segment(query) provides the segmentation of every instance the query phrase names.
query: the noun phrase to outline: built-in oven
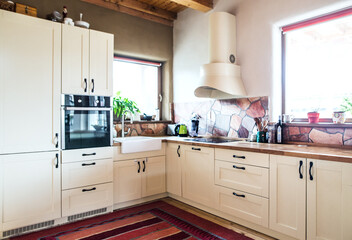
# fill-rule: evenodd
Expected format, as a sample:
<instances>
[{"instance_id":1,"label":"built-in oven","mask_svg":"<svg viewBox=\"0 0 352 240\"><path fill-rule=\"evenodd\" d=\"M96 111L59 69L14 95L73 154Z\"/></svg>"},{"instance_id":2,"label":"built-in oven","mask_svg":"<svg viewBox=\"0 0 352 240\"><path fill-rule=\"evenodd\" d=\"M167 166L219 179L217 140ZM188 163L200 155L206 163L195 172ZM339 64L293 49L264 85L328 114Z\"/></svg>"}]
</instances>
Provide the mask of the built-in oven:
<instances>
[{"instance_id":1,"label":"built-in oven","mask_svg":"<svg viewBox=\"0 0 352 240\"><path fill-rule=\"evenodd\" d=\"M62 117L61 122L62 128L62 149L78 149L83 148L104 147L112 145L112 119L111 98L103 96L93 96L71 95L62 95L61 115Z\"/></svg>"}]
</instances>

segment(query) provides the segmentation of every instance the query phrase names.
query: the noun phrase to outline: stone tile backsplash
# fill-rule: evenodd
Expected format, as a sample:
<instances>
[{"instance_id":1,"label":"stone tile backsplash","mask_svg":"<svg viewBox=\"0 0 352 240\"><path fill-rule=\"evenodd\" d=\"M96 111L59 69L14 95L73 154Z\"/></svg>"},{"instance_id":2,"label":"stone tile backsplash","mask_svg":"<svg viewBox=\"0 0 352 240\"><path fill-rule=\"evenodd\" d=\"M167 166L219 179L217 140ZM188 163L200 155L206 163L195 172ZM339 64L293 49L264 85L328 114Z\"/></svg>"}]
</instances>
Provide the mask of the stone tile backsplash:
<instances>
[{"instance_id":1,"label":"stone tile backsplash","mask_svg":"<svg viewBox=\"0 0 352 240\"><path fill-rule=\"evenodd\" d=\"M174 114L176 123L183 123L187 125L189 130L191 126L191 120L193 112L200 115L199 130L199 135L208 135L219 136L236 137L247 138L253 131L255 127L254 117L264 117L268 110L268 97L255 97L253 98L232 99L224 100L208 100L201 102L179 103L174 103Z\"/></svg>"}]
</instances>

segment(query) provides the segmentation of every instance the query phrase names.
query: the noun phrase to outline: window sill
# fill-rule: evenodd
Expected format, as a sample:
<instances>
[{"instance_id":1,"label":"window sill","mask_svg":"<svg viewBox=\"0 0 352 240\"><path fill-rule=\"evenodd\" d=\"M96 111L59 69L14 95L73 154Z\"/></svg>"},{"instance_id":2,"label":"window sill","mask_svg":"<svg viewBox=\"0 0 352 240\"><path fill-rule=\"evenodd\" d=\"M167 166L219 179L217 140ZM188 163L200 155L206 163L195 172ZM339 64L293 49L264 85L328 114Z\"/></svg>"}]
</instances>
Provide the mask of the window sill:
<instances>
[{"instance_id":1,"label":"window sill","mask_svg":"<svg viewBox=\"0 0 352 240\"><path fill-rule=\"evenodd\" d=\"M169 120L163 120L157 121L153 120L149 121L145 120L139 120L137 121L133 121L133 124L147 124L145 123L150 124L161 123L170 124L173 122ZM130 121L131 120L125 120L125 124L131 124ZM121 124L121 121L114 121L114 124Z\"/></svg>"},{"instance_id":2,"label":"window sill","mask_svg":"<svg viewBox=\"0 0 352 240\"><path fill-rule=\"evenodd\" d=\"M337 124L325 122L314 123L304 122L293 122L289 123L283 123L284 126L295 127L315 127L332 128L352 128L352 123Z\"/></svg>"}]
</instances>

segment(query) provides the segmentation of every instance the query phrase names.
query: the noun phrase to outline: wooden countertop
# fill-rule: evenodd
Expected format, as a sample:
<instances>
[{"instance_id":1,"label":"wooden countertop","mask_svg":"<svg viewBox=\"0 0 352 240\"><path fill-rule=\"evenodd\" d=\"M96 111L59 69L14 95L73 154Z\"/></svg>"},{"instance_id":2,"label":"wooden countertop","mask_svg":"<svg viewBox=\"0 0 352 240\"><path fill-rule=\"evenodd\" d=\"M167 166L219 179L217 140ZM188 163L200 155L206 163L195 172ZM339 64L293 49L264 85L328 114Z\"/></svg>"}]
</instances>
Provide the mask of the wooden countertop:
<instances>
[{"instance_id":1,"label":"wooden countertop","mask_svg":"<svg viewBox=\"0 0 352 240\"><path fill-rule=\"evenodd\" d=\"M186 141L187 138L177 137L172 137L167 136L163 137L159 137L165 142L176 143L186 145L190 145L217 148L235 150L246 151L279 155L298 157L308 158L341 162L352 163L352 149L339 148L327 147L322 147L307 145L281 144L271 144L265 143L247 142L243 141L239 142L217 143L208 143L194 142ZM120 146L120 143L114 143L114 146Z\"/></svg>"}]
</instances>

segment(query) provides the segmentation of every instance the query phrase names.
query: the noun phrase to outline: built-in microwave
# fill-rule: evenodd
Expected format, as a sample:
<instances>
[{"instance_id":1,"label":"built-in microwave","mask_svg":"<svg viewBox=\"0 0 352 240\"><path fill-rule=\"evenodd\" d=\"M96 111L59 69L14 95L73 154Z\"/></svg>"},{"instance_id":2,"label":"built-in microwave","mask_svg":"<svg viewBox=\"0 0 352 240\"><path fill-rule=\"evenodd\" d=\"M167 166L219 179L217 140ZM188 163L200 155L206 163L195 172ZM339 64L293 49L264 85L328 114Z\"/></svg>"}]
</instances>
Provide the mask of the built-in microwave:
<instances>
[{"instance_id":1,"label":"built-in microwave","mask_svg":"<svg viewBox=\"0 0 352 240\"><path fill-rule=\"evenodd\" d=\"M62 149L78 149L83 148L104 147L112 145L112 117L111 98L103 96L64 95L63 95L62 94L61 115Z\"/></svg>"}]
</instances>

